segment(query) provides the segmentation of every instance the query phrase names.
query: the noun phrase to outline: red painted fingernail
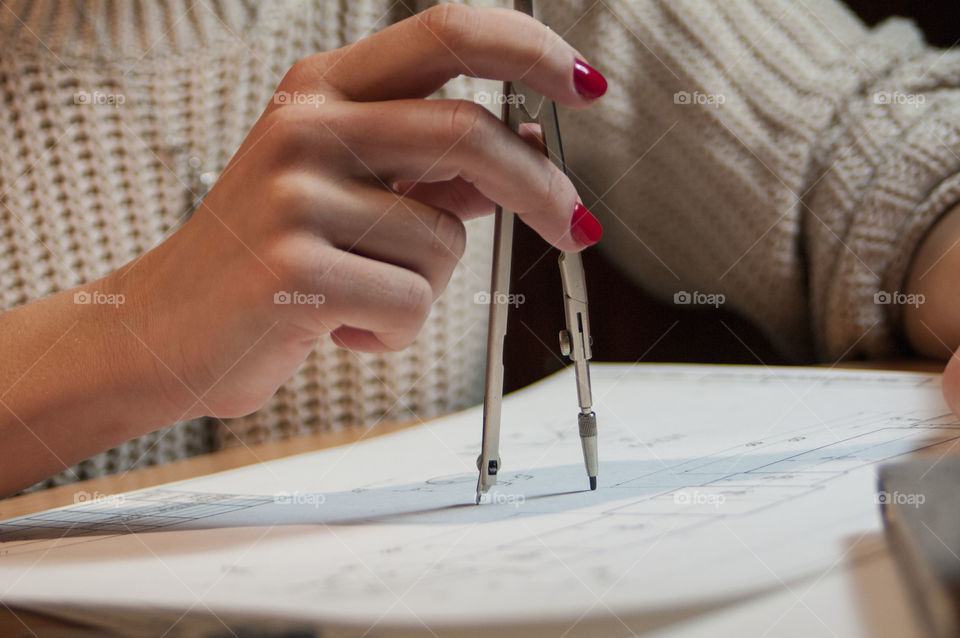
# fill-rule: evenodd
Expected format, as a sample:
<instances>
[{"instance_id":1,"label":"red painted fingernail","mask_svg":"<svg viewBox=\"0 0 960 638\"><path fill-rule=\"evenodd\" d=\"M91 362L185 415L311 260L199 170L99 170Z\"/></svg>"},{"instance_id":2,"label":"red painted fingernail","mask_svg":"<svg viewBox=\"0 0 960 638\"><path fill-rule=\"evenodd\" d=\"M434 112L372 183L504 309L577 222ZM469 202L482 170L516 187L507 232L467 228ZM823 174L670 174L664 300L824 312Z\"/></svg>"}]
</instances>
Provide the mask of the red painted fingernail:
<instances>
[{"instance_id":1,"label":"red painted fingernail","mask_svg":"<svg viewBox=\"0 0 960 638\"><path fill-rule=\"evenodd\" d=\"M576 89L580 95L589 100L596 99L602 96L606 93L608 86L607 82L603 75L582 60L576 59L574 66L574 81Z\"/></svg>"},{"instance_id":2,"label":"red painted fingernail","mask_svg":"<svg viewBox=\"0 0 960 638\"><path fill-rule=\"evenodd\" d=\"M571 235L581 244L585 246L590 246L598 242L603 233L602 227L598 220L581 204L578 201L575 206L571 222Z\"/></svg>"}]
</instances>

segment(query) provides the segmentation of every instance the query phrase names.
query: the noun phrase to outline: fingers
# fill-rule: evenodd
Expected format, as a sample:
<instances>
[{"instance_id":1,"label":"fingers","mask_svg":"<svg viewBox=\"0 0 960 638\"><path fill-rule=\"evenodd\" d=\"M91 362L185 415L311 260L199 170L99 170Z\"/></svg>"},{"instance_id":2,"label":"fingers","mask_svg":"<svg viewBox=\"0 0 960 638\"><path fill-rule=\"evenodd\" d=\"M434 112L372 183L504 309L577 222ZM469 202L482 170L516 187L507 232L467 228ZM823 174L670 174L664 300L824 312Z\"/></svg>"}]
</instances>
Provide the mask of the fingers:
<instances>
[{"instance_id":1,"label":"fingers","mask_svg":"<svg viewBox=\"0 0 960 638\"><path fill-rule=\"evenodd\" d=\"M543 130L541 124L528 123L524 123L520 125L518 133L524 141L540 154L549 155L543 135Z\"/></svg>"},{"instance_id":2,"label":"fingers","mask_svg":"<svg viewBox=\"0 0 960 638\"><path fill-rule=\"evenodd\" d=\"M549 28L522 13L505 9L477 9L455 4L442 4L402 21L350 46L304 59L295 66L289 79L294 86L319 90L328 86L349 100L368 101L426 97L455 76L462 75L501 80L521 80L535 90L566 106L585 107L605 91L606 83L602 76L579 61L580 55Z\"/></svg>"},{"instance_id":3,"label":"fingers","mask_svg":"<svg viewBox=\"0 0 960 638\"><path fill-rule=\"evenodd\" d=\"M282 248L284 255L281 259L286 265L281 274L282 280L296 286L295 290L275 293L274 302L282 316L310 334L319 334L337 332L342 326L371 331L385 350L399 350L408 346L415 339L427 317L433 301L433 291L426 278L408 269L322 245L309 232L286 240Z\"/></svg>"},{"instance_id":4,"label":"fingers","mask_svg":"<svg viewBox=\"0 0 960 638\"><path fill-rule=\"evenodd\" d=\"M484 195L472 184L462 178L458 177L450 180L442 182L397 183L393 189L405 196L435 207L452 212L464 221L488 215L494 211L496 204ZM546 156L547 152L542 135L542 130L539 124L525 123L520 126L519 133L522 139L536 151Z\"/></svg>"},{"instance_id":5,"label":"fingers","mask_svg":"<svg viewBox=\"0 0 960 638\"><path fill-rule=\"evenodd\" d=\"M344 107L331 106L325 116L325 125L336 127L335 136L338 142L348 148L356 159L354 170L356 178L369 179L371 172L388 184L396 182L443 182L459 178L470 183L485 197L515 212L548 242L564 251L577 251L590 244L570 235L578 195L572 183L552 162L485 109L471 102L448 100L400 100L385 103L351 104L349 118L341 118L331 110ZM317 158L322 161L322 151L317 151Z\"/></svg>"},{"instance_id":6,"label":"fingers","mask_svg":"<svg viewBox=\"0 0 960 638\"><path fill-rule=\"evenodd\" d=\"M303 188L314 188L314 201L324 203L327 214L314 212L316 229L336 248L414 271L429 282L435 300L442 293L466 247L466 230L461 220L449 212L365 183L359 186L335 189L318 180Z\"/></svg>"},{"instance_id":7,"label":"fingers","mask_svg":"<svg viewBox=\"0 0 960 638\"><path fill-rule=\"evenodd\" d=\"M495 203L478 190L474 185L459 176L451 180L439 182L422 182L416 183L406 182L397 184L395 190L403 196L455 214L460 219L465 221L491 214L495 208Z\"/></svg>"},{"instance_id":8,"label":"fingers","mask_svg":"<svg viewBox=\"0 0 960 638\"><path fill-rule=\"evenodd\" d=\"M960 417L960 351L957 351L949 360L942 379L942 389L945 400L955 414Z\"/></svg>"},{"instance_id":9,"label":"fingers","mask_svg":"<svg viewBox=\"0 0 960 638\"><path fill-rule=\"evenodd\" d=\"M339 347L355 351L364 352L378 352L391 351L392 349L386 346L373 332L348 326L343 326L332 332L330 336L333 342Z\"/></svg>"}]
</instances>

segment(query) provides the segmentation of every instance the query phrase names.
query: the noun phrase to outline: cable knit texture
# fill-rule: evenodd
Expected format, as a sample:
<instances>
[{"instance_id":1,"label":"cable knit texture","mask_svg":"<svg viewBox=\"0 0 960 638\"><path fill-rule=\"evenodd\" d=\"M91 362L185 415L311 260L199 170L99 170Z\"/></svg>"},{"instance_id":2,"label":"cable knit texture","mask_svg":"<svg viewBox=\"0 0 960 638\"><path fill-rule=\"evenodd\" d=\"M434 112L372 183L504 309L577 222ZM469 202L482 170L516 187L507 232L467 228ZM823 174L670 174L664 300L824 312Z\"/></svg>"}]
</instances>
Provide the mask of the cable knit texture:
<instances>
[{"instance_id":1,"label":"cable knit texture","mask_svg":"<svg viewBox=\"0 0 960 638\"><path fill-rule=\"evenodd\" d=\"M875 303L876 292L900 292L913 250L934 221L958 199L959 54L931 50L909 23L895 19L869 31L835 0L607 0L595 3L554 0L539 3L545 21L570 41L610 79L610 92L590 111L561 111L568 163L586 204L606 225L603 249L639 283L669 300L677 291L723 292L730 307L755 321L788 356L798 359L891 355L899 346L897 305ZM22 0L0 9L0 92L0 195L0 311L107 274L164 239L198 203L265 106L284 71L299 57L347 44L431 4L375 0L254 3L239 1L54 2ZM382 419L425 417L475 404L481 397L486 312L471 297L489 284L490 219L469 223L469 250L415 345L403 353L359 356L322 341L295 376L256 414L229 422L197 420L144 436L82 463L47 485L162 462L211 449L327 429L372 425ZM461 78L442 95L469 97L485 85Z\"/></svg>"},{"instance_id":2,"label":"cable knit texture","mask_svg":"<svg viewBox=\"0 0 960 638\"><path fill-rule=\"evenodd\" d=\"M569 163L585 203L603 221L606 231L601 247L638 283L669 301L677 291L723 293L728 306L754 321L787 356L797 361L890 356L903 347L898 304L881 303L901 292L912 254L927 229L960 197L958 129L960 118L960 51L945 53L925 45L913 24L896 18L870 30L835 0L726 0L720 3L695 0L597 2L588 8L576 0L542 2L543 19L587 55L610 79L610 93L588 112L563 111L561 121Z\"/></svg>"}]
</instances>

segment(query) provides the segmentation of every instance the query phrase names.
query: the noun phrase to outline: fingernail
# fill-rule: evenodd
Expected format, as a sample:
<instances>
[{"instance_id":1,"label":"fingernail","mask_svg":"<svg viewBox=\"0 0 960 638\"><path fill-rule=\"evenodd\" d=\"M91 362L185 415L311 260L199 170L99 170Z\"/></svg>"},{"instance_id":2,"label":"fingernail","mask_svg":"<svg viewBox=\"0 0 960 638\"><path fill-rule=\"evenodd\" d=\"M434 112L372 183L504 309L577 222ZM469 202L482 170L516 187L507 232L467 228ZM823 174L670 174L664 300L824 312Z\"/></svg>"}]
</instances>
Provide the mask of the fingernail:
<instances>
[{"instance_id":1,"label":"fingernail","mask_svg":"<svg viewBox=\"0 0 960 638\"><path fill-rule=\"evenodd\" d=\"M577 202L575 206L571 222L571 235L581 244L585 246L590 246L598 242L604 232L599 222L581 203Z\"/></svg>"},{"instance_id":2,"label":"fingernail","mask_svg":"<svg viewBox=\"0 0 960 638\"><path fill-rule=\"evenodd\" d=\"M607 82L603 75L582 60L576 59L574 67L574 80L576 89L580 95L589 100L596 99L602 96L606 93L608 86Z\"/></svg>"}]
</instances>

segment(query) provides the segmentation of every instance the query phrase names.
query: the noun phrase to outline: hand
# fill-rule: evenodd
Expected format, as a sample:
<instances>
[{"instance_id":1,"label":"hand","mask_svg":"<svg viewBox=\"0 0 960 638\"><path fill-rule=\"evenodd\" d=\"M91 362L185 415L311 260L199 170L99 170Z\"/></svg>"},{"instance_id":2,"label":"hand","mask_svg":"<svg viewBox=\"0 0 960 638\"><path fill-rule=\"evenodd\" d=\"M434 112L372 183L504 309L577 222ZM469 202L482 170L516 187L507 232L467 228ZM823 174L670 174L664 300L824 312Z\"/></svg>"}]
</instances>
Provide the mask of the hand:
<instances>
[{"instance_id":1,"label":"hand","mask_svg":"<svg viewBox=\"0 0 960 638\"><path fill-rule=\"evenodd\" d=\"M256 411L295 370L320 338L328 333L339 346L366 351L399 350L412 343L465 248L464 221L492 211L494 201L514 211L552 245L570 252L585 246L574 237L595 240L600 225L580 206L572 183L542 154L473 102L423 99L459 73L501 80L520 79L565 107L588 107L606 85L599 75L578 61L578 53L542 24L517 12L445 4L403 21L353 45L306 58L289 69L271 102L194 216L159 247L112 275L106 288L121 290L128 300L125 322L144 347L138 362L153 366L169 422L204 415L231 417Z\"/></svg>"}]
</instances>

